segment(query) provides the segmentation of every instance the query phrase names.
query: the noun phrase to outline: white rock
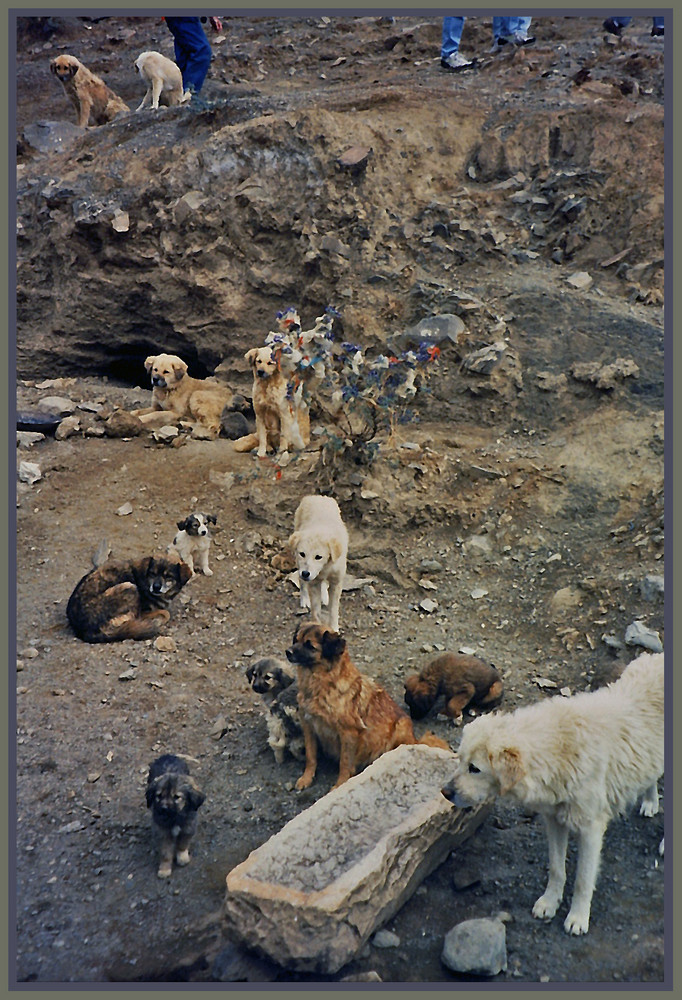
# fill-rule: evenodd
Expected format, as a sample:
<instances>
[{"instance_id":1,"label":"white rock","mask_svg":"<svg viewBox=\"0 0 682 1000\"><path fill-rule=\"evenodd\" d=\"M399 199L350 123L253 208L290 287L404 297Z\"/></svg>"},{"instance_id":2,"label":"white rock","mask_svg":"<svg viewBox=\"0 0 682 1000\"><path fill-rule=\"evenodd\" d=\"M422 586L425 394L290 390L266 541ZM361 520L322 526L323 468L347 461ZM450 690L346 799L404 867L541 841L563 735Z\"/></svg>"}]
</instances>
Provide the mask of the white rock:
<instances>
[{"instance_id":1,"label":"white rock","mask_svg":"<svg viewBox=\"0 0 682 1000\"><path fill-rule=\"evenodd\" d=\"M479 918L464 921L451 929L445 937L441 959L446 966L456 972L482 976L493 976L507 969L506 930L504 923L498 919Z\"/></svg>"},{"instance_id":2,"label":"white rock","mask_svg":"<svg viewBox=\"0 0 682 1000\"><path fill-rule=\"evenodd\" d=\"M567 283L578 289L583 290L589 289L589 287L594 283L592 277L587 272L581 271L579 272L575 272L566 279Z\"/></svg>"},{"instance_id":3,"label":"white rock","mask_svg":"<svg viewBox=\"0 0 682 1000\"><path fill-rule=\"evenodd\" d=\"M41 432L21 431L17 431L17 447L29 448L40 441L45 440L45 435Z\"/></svg>"},{"instance_id":4,"label":"white rock","mask_svg":"<svg viewBox=\"0 0 682 1000\"><path fill-rule=\"evenodd\" d=\"M316 801L229 873L223 912L229 935L289 969L332 974L358 955L375 930L389 921L430 872L445 860L452 849L473 834L489 810L487 805L465 813L450 804L439 791L452 774L454 755L444 750L418 745L400 747L382 756L360 774Z\"/></svg>"},{"instance_id":5,"label":"white rock","mask_svg":"<svg viewBox=\"0 0 682 1000\"><path fill-rule=\"evenodd\" d=\"M42 478L42 473L40 467L35 463L25 461L21 461L19 468L19 477L21 481L31 485L38 481Z\"/></svg>"},{"instance_id":6,"label":"white rock","mask_svg":"<svg viewBox=\"0 0 682 1000\"><path fill-rule=\"evenodd\" d=\"M65 415L73 413L76 408L76 404L68 397L52 396L40 398L39 407L42 409L53 410Z\"/></svg>"},{"instance_id":7,"label":"white rock","mask_svg":"<svg viewBox=\"0 0 682 1000\"><path fill-rule=\"evenodd\" d=\"M663 652L663 646L657 632L644 626L641 621L636 621L628 626L625 633L625 643L628 645L640 646L654 652Z\"/></svg>"}]
</instances>

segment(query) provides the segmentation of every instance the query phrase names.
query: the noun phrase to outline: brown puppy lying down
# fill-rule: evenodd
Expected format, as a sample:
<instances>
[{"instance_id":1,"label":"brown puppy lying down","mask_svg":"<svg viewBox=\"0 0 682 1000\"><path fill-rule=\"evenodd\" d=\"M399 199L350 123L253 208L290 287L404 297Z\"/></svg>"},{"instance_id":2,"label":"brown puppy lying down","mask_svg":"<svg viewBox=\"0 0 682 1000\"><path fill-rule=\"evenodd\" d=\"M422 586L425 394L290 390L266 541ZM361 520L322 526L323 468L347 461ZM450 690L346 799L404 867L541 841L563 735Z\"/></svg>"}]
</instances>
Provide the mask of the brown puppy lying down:
<instances>
[{"instance_id":1,"label":"brown puppy lying down","mask_svg":"<svg viewBox=\"0 0 682 1000\"><path fill-rule=\"evenodd\" d=\"M145 359L145 368L150 375L152 386L152 406L130 411L149 427L158 427L168 424L177 424L183 419L195 421L194 435L200 427L205 431L204 436L216 437L220 434L222 410L233 402L233 395L230 388L217 382L193 378L187 374L188 366L178 355L160 354Z\"/></svg>"},{"instance_id":2,"label":"brown puppy lying down","mask_svg":"<svg viewBox=\"0 0 682 1000\"><path fill-rule=\"evenodd\" d=\"M433 660L418 674L409 675L405 680L405 699L413 719L420 719L427 714L439 698L443 697L446 701L438 713L447 715L457 721L461 720L463 711L468 705L489 709L496 707L503 698L503 682L495 668L474 656L464 654L444 653Z\"/></svg>"},{"instance_id":3,"label":"brown puppy lying down","mask_svg":"<svg viewBox=\"0 0 682 1000\"><path fill-rule=\"evenodd\" d=\"M87 642L96 643L132 639L147 639L158 635L162 627L170 619L169 604L191 577L191 570L177 555L156 555L134 560L121 561L109 560L85 575L76 586L67 604L67 617L77 636Z\"/></svg>"},{"instance_id":4,"label":"brown puppy lying down","mask_svg":"<svg viewBox=\"0 0 682 1000\"><path fill-rule=\"evenodd\" d=\"M306 754L306 767L296 784L298 790L308 787L314 779L317 763L318 742L327 755L339 760L339 773L334 788L345 782L361 768L375 760L384 753L404 744L411 745L420 743L449 750L449 746L433 734L427 732L419 741L415 736L410 718L375 681L359 672L350 659L344 637L315 622L301 624L295 632L292 646L286 651L287 659L297 666L299 702Z\"/></svg>"}]
</instances>

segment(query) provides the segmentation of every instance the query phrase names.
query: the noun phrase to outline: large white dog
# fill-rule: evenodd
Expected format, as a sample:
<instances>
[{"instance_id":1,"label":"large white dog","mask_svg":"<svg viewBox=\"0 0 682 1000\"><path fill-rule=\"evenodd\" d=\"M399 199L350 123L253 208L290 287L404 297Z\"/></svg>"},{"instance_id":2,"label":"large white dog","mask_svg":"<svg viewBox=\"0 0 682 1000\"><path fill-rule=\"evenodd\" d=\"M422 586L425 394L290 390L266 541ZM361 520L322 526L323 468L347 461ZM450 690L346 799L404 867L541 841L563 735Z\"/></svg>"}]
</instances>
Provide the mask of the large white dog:
<instances>
[{"instance_id":1,"label":"large white dog","mask_svg":"<svg viewBox=\"0 0 682 1000\"><path fill-rule=\"evenodd\" d=\"M465 726L453 779L443 790L444 795L462 807L487 801L504 794L545 816L549 853L549 875L546 890L533 907L533 916L549 919L554 916L563 896L565 881L565 861L569 831L579 835L579 852L573 899L563 928L569 933L579 935L588 932L592 896L596 881L604 832L610 820L643 796L640 812L647 817L658 813L658 780L664 770L664 655L644 653L628 665L616 682L596 691L567 698L559 696L504 714L484 715Z\"/></svg>"},{"instance_id":2,"label":"large white dog","mask_svg":"<svg viewBox=\"0 0 682 1000\"><path fill-rule=\"evenodd\" d=\"M294 521L294 532L289 539L289 545L296 560L300 583L301 607L311 609L313 618L318 622L323 623L322 607L324 590L328 585L328 606L325 616L333 631L339 631L339 603L345 575L348 545L348 535L338 504L333 498L319 495L311 495L303 498L296 511Z\"/></svg>"}]
</instances>

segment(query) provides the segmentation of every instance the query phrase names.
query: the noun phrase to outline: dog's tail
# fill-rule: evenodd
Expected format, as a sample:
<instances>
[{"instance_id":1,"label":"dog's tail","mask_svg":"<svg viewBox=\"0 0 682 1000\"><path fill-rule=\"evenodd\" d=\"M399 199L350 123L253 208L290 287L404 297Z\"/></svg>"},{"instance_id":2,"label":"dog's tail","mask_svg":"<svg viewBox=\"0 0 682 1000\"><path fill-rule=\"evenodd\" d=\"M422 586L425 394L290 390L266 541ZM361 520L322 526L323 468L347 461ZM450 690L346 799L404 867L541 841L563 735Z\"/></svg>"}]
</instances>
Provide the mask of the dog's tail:
<instances>
[{"instance_id":1,"label":"dog's tail","mask_svg":"<svg viewBox=\"0 0 682 1000\"><path fill-rule=\"evenodd\" d=\"M252 433L233 441L234 450L238 452L245 452L250 451L254 448L258 447L259 443L258 434Z\"/></svg>"},{"instance_id":2,"label":"dog's tail","mask_svg":"<svg viewBox=\"0 0 682 1000\"><path fill-rule=\"evenodd\" d=\"M446 742L429 731L426 731L418 741L419 744L426 745L431 747L443 749L451 751L451 747Z\"/></svg>"}]
</instances>

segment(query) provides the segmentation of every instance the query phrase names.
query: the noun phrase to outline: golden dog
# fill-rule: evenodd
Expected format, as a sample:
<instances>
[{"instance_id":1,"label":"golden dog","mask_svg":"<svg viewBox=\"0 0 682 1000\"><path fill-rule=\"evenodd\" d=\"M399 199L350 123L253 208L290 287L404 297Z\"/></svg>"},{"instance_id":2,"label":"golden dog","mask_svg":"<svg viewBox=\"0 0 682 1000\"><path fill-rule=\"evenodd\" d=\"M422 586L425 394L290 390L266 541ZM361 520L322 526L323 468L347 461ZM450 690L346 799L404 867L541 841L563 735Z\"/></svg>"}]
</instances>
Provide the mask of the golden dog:
<instances>
[{"instance_id":1,"label":"golden dog","mask_svg":"<svg viewBox=\"0 0 682 1000\"><path fill-rule=\"evenodd\" d=\"M453 780L444 787L443 794L461 808L493 800L497 795L508 796L544 817L549 849L549 877L544 894L534 903L533 916L550 920L555 914L564 894L566 854L569 832L578 833L579 845L574 894L563 929L576 936L588 932L592 896L596 881L604 833L610 820L642 797L640 814L651 817L659 811L657 782L664 768L664 654L643 653L626 667L618 681L604 688L567 697L557 696L504 714L484 715L466 725L459 748Z\"/></svg>"},{"instance_id":2,"label":"golden dog","mask_svg":"<svg viewBox=\"0 0 682 1000\"><path fill-rule=\"evenodd\" d=\"M201 436L200 427L211 437L216 437L220 434L222 410L232 402L233 394L228 387L215 382L193 378L187 375L188 366L178 355L161 354L145 359L145 367L152 379L152 406L132 411L133 415L138 416L147 426L158 427L179 422L192 417L195 422L194 435Z\"/></svg>"},{"instance_id":3,"label":"golden dog","mask_svg":"<svg viewBox=\"0 0 682 1000\"><path fill-rule=\"evenodd\" d=\"M334 788L341 785L363 767L397 746L420 743L449 750L449 746L433 734L427 732L419 741L415 736L410 718L376 682L359 672L350 659L343 636L317 623L304 623L296 629L292 646L285 652L289 661L297 666L299 702L306 754L306 767L296 784L298 790L311 786L317 767L318 740L325 754L339 760L339 772Z\"/></svg>"},{"instance_id":4,"label":"golden dog","mask_svg":"<svg viewBox=\"0 0 682 1000\"><path fill-rule=\"evenodd\" d=\"M307 405L300 399L290 398L288 383L280 368L280 354L277 348L267 346L252 349L244 356L253 369L252 401L256 420L256 433L247 435L234 441L234 449L239 452L251 451L256 445L258 457L265 457L269 448L282 453L292 447L302 451L310 441L310 421Z\"/></svg>"},{"instance_id":5,"label":"golden dog","mask_svg":"<svg viewBox=\"0 0 682 1000\"><path fill-rule=\"evenodd\" d=\"M405 699L413 719L421 719L426 715L440 697L445 697L445 705L439 712L459 721L462 717L463 710L470 705L488 709L496 707L503 698L503 682L495 668L474 656L462 654L444 653L433 660L418 674L412 674L405 679Z\"/></svg>"},{"instance_id":6,"label":"golden dog","mask_svg":"<svg viewBox=\"0 0 682 1000\"><path fill-rule=\"evenodd\" d=\"M108 560L88 573L78 582L67 604L67 617L77 636L88 643L99 643L130 639L145 639L155 637L170 618L169 604L191 577L190 569L178 556L156 555L134 560L120 561Z\"/></svg>"},{"instance_id":7,"label":"golden dog","mask_svg":"<svg viewBox=\"0 0 682 1000\"><path fill-rule=\"evenodd\" d=\"M135 61L134 66L148 87L142 101L136 110L140 112L143 108L151 106L152 110L157 110L160 104L164 106L176 106L191 101L191 92L183 92L182 73L176 63L159 52L153 51L146 51L141 53Z\"/></svg>"},{"instance_id":8,"label":"golden dog","mask_svg":"<svg viewBox=\"0 0 682 1000\"><path fill-rule=\"evenodd\" d=\"M294 533L290 536L288 544L296 560L300 584L300 603L302 608L310 608L314 619L321 622L327 616L330 627L337 632L339 628L339 604L345 576L348 545L348 532L343 522L338 504L333 498L319 495L311 495L303 498L297 507L294 520ZM328 615L323 617L322 606L326 596L328 606Z\"/></svg>"},{"instance_id":9,"label":"golden dog","mask_svg":"<svg viewBox=\"0 0 682 1000\"><path fill-rule=\"evenodd\" d=\"M62 82L66 93L76 110L78 126L87 127L92 116L95 125L102 125L112 121L120 112L130 112L128 105L106 85L102 79L94 74L75 57L71 55L60 55L51 60L50 65L51 72Z\"/></svg>"}]
</instances>

